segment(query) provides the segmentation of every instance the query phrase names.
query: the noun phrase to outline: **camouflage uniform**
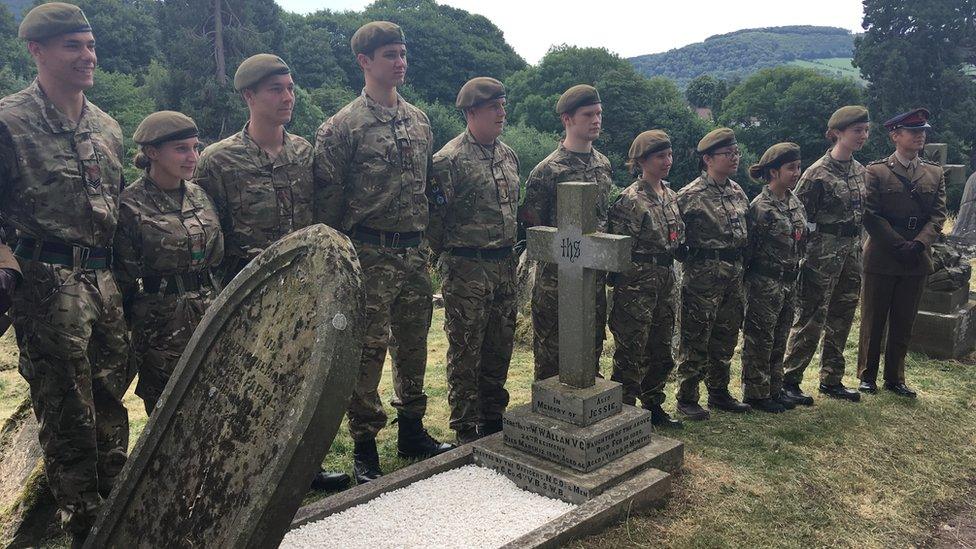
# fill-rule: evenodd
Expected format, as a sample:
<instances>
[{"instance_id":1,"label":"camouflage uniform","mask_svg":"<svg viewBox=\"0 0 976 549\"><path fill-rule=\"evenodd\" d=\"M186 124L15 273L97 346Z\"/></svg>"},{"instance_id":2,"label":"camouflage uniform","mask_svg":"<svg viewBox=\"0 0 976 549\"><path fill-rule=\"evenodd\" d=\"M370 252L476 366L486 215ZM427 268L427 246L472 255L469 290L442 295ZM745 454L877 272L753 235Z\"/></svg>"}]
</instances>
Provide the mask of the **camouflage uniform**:
<instances>
[{"instance_id":1,"label":"camouflage uniform","mask_svg":"<svg viewBox=\"0 0 976 549\"><path fill-rule=\"evenodd\" d=\"M17 231L17 253L23 277L13 297L13 316L20 352L19 371L29 384L48 479L68 532L86 533L125 462L128 439L128 418L121 400L127 385L128 340L120 294L107 263L118 216L119 194L124 184L121 165L122 133L116 121L86 100L78 124L70 120L55 107L35 81L27 89L0 100L0 213Z\"/></svg>"},{"instance_id":2,"label":"camouflage uniform","mask_svg":"<svg viewBox=\"0 0 976 549\"><path fill-rule=\"evenodd\" d=\"M615 345L612 380L623 384L625 403L633 405L638 397L644 405L661 404L665 401L664 384L674 367L671 345L675 320L675 272L673 268L673 253L684 241L685 226L676 200L677 194L664 182L663 195L658 195L645 181L639 180L625 189L610 208L608 216L608 232L633 237L632 257L633 269L629 272L612 275L615 280L609 319L609 327L614 337Z\"/></svg>"},{"instance_id":3,"label":"camouflage uniform","mask_svg":"<svg viewBox=\"0 0 976 549\"><path fill-rule=\"evenodd\" d=\"M312 147L304 138L285 132L283 149L273 158L256 144L250 136L246 127L241 131L207 147L200 156L194 181L205 189L214 202L220 218L225 241L225 253L221 268L223 284L227 283L252 259L271 244L286 235L313 223Z\"/></svg>"},{"instance_id":4,"label":"camouflage uniform","mask_svg":"<svg viewBox=\"0 0 976 549\"><path fill-rule=\"evenodd\" d=\"M597 182L601 198L594 206L601 231L606 230L609 192L612 184L612 167L607 157L594 149L589 153L575 153L567 149L560 143L559 147L532 170L526 182L526 195L520 211L520 218L527 226L540 225L555 227L557 219L556 204L557 184L563 182ZM544 379L558 374L558 301L557 280L558 266L554 263L547 263L537 268L531 301L534 338L535 379ZM598 365L605 336L606 304L605 276L601 274L597 276L596 343L596 364Z\"/></svg>"},{"instance_id":5,"label":"camouflage uniform","mask_svg":"<svg viewBox=\"0 0 976 549\"><path fill-rule=\"evenodd\" d=\"M743 398L748 399L776 398L782 389L783 377L783 361L788 333L794 317L795 285L806 232L806 219L803 206L793 193L787 189L785 199L779 199L766 186L750 205L747 217L749 240L745 278L745 293L746 303L743 333L742 368Z\"/></svg>"},{"instance_id":6,"label":"camouflage uniform","mask_svg":"<svg viewBox=\"0 0 976 549\"><path fill-rule=\"evenodd\" d=\"M445 271L442 287L445 309L445 325L449 346L447 356L448 399L451 409L450 427L456 431L469 430L487 422L499 422L510 399L505 386L513 347L516 313L516 259L511 250L517 236L517 211L520 189L518 157L510 147L498 140L489 148L480 144L466 131L445 145L433 158L433 185L445 200L443 205L436 203L432 211L429 239L435 251L447 250L443 260Z\"/></svg>"},{"instance_id":7,"label":"camouflage uniform","mask_svg":"<svg viewBox=\"0 0 976 549\"><path fill-rule=\"evenodd\" d=\"M730 362L736 343L743 316L743 263L741 254L747 243L747 227L746 216L749 206L748 198L738 184L731 180L719 184L704 174L678 191L677 200L686 228L687 255L683 264L681 300L679 364L677 374L680 384L676 396L678 402L693 403L699 400L699 383L703 380L710 394L721 394L727 392L730 379Z\"/></svg>"},{"instance_id":8,"label":"camouflage uniform","mask_svg":"<svg viewBox=\"0 0 976 549\"><path fill-rule=\"evenodd\" d=\"M223 239L218 215L206 192L193 182L183 182L183 188L175 191L163 191L146 175L122 191L118 229L115 236L116 273L133 336L133 349L139 375L136 392L144 401L148 414L152 411L198 322L216 294L209 269L218 265L223 257Z\"/></svg>"},{"instance_id":9,"label":"camouflage uniform","mask_svg":"<svg viewBox=\"0 0 976 549\"><path fill-rule=\"evenodd\" d=\"M354 241L366 279L366 332L359 379L349 406L349 426L352 437L358 441L372 440L388 420L377 391L388 344L392 354L395 396L392 404L400 416L420 419L425 414L427 397L423 390L427 353L427 336L432 314L431 282L427 268L429 251L423 244L422 232L427 228L429 207L426 184L432 156L433 136L428 118L423 112L400 97L396 108L387 108L370 99L364 92L321 125L316 134L314 173L315 180L317 219L349 234Z\"/></svg>"},{"instance_id":10,"label":"camouflage uniform","mask_svg":"<svg viewBox=\"0 0 976 549\"><path fill-rule=\"evenodd\" d=\"M789 337L784 365L785 369L784 383L799 384L823 335L820 382L826 385L839 385L844 374L845 362L843 353L857 307L861 282L861 231L865 186L865 168L855 160L844 162L833 159L828 152L805 170L794 192L804 206L811 231L805 257L802 263L797 288L797 312Z\"/></svg>"}]
</instances>

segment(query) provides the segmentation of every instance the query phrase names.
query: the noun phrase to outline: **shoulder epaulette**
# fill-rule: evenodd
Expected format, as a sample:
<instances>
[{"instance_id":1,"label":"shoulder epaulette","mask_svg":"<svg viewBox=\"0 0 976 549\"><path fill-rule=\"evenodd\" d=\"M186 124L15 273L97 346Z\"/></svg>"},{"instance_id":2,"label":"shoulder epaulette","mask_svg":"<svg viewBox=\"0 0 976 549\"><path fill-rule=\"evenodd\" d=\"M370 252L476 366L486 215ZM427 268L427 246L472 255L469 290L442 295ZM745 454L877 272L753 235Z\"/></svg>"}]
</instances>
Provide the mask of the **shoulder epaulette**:
<instances>
[{"instance_id":1,"label":"shoulder epaulette","mask_svg":"<svg viewBox=\"0 0 976 549\"><path fill-rule=\"evenodd\" d=\"M940 167L941 169L942 165L934 161L920 157L920 159L922 163Z\"/></svg>"},{"instance_id":2,"label":"shoulder epaulette","mask_svg":"<svg viewBox=\"0 0 976 549\"><path fill-rule=\"evenodd\" d=\"M888 160L887 156L886 158L875 160L868 163L867 165L886 164Z\"/></svg>"}]
</instances>

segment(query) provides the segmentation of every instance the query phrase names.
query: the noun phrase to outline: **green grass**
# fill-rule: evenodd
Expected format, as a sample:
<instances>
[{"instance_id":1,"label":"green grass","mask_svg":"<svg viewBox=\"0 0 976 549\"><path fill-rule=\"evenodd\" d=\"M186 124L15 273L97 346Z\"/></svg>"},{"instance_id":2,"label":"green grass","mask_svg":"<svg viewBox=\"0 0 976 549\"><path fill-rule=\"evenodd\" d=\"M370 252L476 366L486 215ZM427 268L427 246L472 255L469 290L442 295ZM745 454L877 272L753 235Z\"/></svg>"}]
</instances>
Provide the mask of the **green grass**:
<instances>
[{"instance_id":1,"label":"green grass","mask_svg":"<svg viewBox=\"0 0 976 549\"><path fill-rule=\"evenodd\" d=\"M866 397L860 405L818 398L817 405L774 416L756 413L739 416L717 413L707 422L690 424L672 435L686 443L685 467L675 478L673 494L664 509L636 511L624 521L601 534L575 542L570 546L607 548L661 546L690 547L911 546L925 543L945 515L955 512L972 494L976 473L976 366L973 361L935 361L912 353L907 368L909 382L920 390L920 399L909 401L885 394ZM443 310L436 310L430 336L427 387L430 398L426 423L435 437L450 440L444 371L446 344L443 329ZM521 345L514 354L509 383L513 406L529 401L532 366L531 350ZM15 402L26 392L23 381L10 369L0 372L0 420L6 417ZM343 427L324 463L327 468L350 471L352 442ZM396 429L393 425L379 433L382 466L389 471L408 464L395 456ZM130 393L126 398L132 424L133 441L146 423L141 401ZM386 363L381 390L385 403L392 397L390 363ZM856 323L846 351L849 366L856 360ZM603 372L609 372L611 340L607 345L602 362ZM810 369L804 389L814 393L815 370ZM667 409L673 409L673 385L669 385ZM733 380L740 374L737 355L733 365ZM0 342L0 350L13 344L9 337ZM844 379L848 386L856 383L852 373ZM322 496L309 493L306 502Z\"/></svg>"},{"instance_id":2,"label":"green grass","mask_svg":"<svg viewBox=\"0 0 976 549\"><path fill-rule=\"evenodd\" d=\"M795 60L787 64L790 65L813 69L817 71L831 76L851 78L866 86L867 81L862 78L858 69L852 66L852 58L822 58L824 59L806 60Z\"/></svg>"}]
</instances>

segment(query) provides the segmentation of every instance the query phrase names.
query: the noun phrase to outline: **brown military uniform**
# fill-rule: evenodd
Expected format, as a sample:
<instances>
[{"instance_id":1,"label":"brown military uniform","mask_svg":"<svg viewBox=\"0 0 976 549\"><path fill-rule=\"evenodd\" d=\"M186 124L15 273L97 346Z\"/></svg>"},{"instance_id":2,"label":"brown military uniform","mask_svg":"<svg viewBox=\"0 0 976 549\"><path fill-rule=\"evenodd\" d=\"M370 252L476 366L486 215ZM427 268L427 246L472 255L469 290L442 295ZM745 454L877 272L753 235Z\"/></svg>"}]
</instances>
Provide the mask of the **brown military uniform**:
<instances>
[{"instance_id":1,"label":"brown military uniform","mask_svg":"<svg viewBox=\"0 0 976 549\"><path fill-rule=\"evenodd\" d=\"M429 205L426 185L433 152L433 136L428 118L423 112L400 97L396 108L387 108L370 99L364 92L321 125L316 134L314 169L317 219L349 234L354 242L366 279L366 332L359 380L349 406L349 426L352 437L358 441L372 440L388 420L377 390L388 345L392 353L395 397L392 403L399 415L419 420L425 414L427 397L423 389L427 357L427 338L432 312L432 299L426 247L423 234L429 219Z\"/></svg>"},{"instance_id":2,"label":"brown military uniform","mask_svg":"<svg viewBox=\"0 0 976 549\"><path fill-rule=\"evenodd\" d=\"M623 384L625 403L633 405L639 398L644 405L661 404L665 401L664 384L674 367L671 345L674 329L676 306L676 279L673 264L674 253L684 241L685 226L677 202L677 194L663 181L663 193L659 195L646 181L638 180L623 190L608 211L608 232L633 237L631 258L633 265L630 271L613 275L614 283L609 320L609 327L615 342L612 380Z\"/></svg>"},{"instance_id":3,"label":"brown military uniform","mask_svg":"<svg viewBox=\"0 0 976 549\"><path fill-rule=\"evenodd\" d=\"M527 226L541 225L556 226L557 217L556 206L557 184L563 182L594 182L598 184L600 198L594 205L599 230L606 230L609 201L609 192L612 185L612 168L608 158L594 149L589 153L575 153L567 149L560 143L559 147L532 170L526 182L526 195L519 212L519 218ZM537 268L531 301L534 341L535 379L544 379L558 374L558 291L557 278L558 268L555 263L547 263ZM596 362L598 366L605 336L606 301L605 278L602 274L597 277L596 314Z\"/></svg>"},{"instance_id":4,"label":"brown military uniform","mask_svg":"<svg viewBox=\"0 0 976 549\"><path fill-rule=\"evenodd\" d=\"M285 132L283 149L273 158L256 144L250 136L246 126L241 131L207 147L201 154L194 181L206 191L212 199L220 216L225 242L225 253L221 268L223 283L227 283L252 259L268 246L284 236L312 224L314 193L312 179L313 147L302 137Z\"/></svg>"},{"instance_id":5,"label":"brown military uniform","mask_svg":"<svg viewBox=\"0 0 976 549\"><path fill-rule=\"evenodd\" d=\"M144 401L148 414L154 408L197 324L217 293L210 269L219 265L223 255L223 239L218 215L210 199L202 188L192 182L184 182L181 190L163 191L146 175L122 191L119 224L115 239L116 273L132 333L134 356L139 375L136 392Z\"/></svg>"},{"instance_id":6,"label":"brown military uniform","mask_svg":"<svg viewBox=\"0 0 976 549\"><path fill-rule=\"evenodd\" d=\"M27 89L0 100L0 214L18 233L17 257L23 277L13 297L13 317L20 353L19 370L30 386L30 396L39 425L46 473L67 531L87 532L125 461L128 441L128 420L122 399L127 383L128 340L120 294L109 266L112 242L118 216L119 194L122 188L122 130L111 117L86 100L77 124L56 109L35 80Z\"/></svg>"},{"instance_id":7,"label":"brown military uniform","mask_svg":"<svg viewBox=\"0 0 976 549\"><path fill-rule=\"evenodd\" d=\"M489 148L480 144L466 131L445 145L433 158L432 186L436 186L443 201L433 201L429 238L435 250L446 250L443 258L444 276L442 286L445 310L445 327L449 345L447 356L448 399L451 409L450 427L459 432L492 422L499 423L510 398L505 386L513 347L516 315L516 259L511 251L517 237L517 210L520 189L518 157L511 148L498 140Z\"/></svg>"},{"instance_id":8,"label":"brown military uniform","mask_svg":"<svg viewBox=\"0 0 976 549\"><path fill-rule=\"evenodd\" d=\"M907 169L894 155L869 164L867 171L864 225L869 235L863 249L863 274L860 343L858 357L858 377L865 381L876 381L886 329L888 338L885 353L884 381L890 384L905 383L904 362L925 280L932 269L931 247L937 240L947 215L944 173L941 166L919 158L914 159ZM925 245L924 251L912 261L900 260L894 252L895 245L907 240L917 240Z\"/></svg>"}]
</instances>

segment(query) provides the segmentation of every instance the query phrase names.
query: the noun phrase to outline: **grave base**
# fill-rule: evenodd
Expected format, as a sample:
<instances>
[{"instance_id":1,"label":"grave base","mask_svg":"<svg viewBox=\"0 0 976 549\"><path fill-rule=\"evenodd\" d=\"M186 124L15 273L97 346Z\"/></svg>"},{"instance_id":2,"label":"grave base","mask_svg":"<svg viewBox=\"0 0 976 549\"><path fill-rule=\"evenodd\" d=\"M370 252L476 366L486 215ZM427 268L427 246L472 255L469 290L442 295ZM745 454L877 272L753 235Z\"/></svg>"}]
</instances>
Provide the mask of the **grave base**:
<instances>
[{"instance_id":1,"label":"grave base","mask_svg":"<svg viewBox=\"0 0 976 549\"><path fill-rule=\"evenodd\" d=\"M952 313L940 313L920 310L917 315L909 348L911 351L921 352L935 359L949 359L961 357L973 351L976 344L976 301L971 300L963 307Z\"/></svg>"}]
</instances>

